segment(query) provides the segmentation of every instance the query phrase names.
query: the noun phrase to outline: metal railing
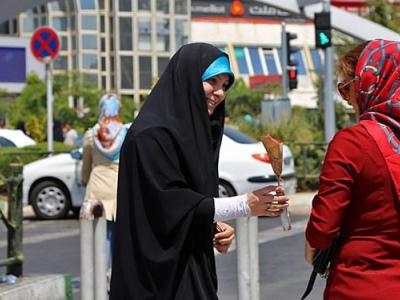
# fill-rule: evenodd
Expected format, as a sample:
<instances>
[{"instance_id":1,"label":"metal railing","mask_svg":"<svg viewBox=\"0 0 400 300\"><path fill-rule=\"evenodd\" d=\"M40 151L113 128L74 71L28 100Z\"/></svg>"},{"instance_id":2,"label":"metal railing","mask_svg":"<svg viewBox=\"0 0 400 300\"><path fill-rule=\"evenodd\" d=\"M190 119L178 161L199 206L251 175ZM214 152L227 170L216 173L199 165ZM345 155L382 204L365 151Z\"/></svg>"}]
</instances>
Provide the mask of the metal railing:
<instances>
[{"instance_id":1,"label":"metal railing","mask_svg":"<svg viewBox=\"0 0 400 300\"><path fill-rule=\"evenodd\" d=\"M2 182L6 185L7 189L8 207L6 216L0 208L0 217L7 229L7 258L3 260L0 260L0 266L7 266L7 274L12 274L16 276L22 276L24 257L22 250L22 239L23 235L22 224L23 217L22 204L22 188L23 174L22 176L23 165L19 163L10 163L9 166L10 175L6 178L2 178Z\"/></svg>"},{"instance_id":2,"label":"metal railing","mask_svg":"<svg viewBox=\"0 0 400 300\"><path fill-rule=\"evenodd\" d=\"M288 143L288 144L294 156L295 160L296 175L298 183L298 187L301 189L314 189L318 187L318 182L321 169L322 165L326 152L327 146L328 144L324 142L318 142L306 143L298 142Z\"/></svg>"}]
</instances>

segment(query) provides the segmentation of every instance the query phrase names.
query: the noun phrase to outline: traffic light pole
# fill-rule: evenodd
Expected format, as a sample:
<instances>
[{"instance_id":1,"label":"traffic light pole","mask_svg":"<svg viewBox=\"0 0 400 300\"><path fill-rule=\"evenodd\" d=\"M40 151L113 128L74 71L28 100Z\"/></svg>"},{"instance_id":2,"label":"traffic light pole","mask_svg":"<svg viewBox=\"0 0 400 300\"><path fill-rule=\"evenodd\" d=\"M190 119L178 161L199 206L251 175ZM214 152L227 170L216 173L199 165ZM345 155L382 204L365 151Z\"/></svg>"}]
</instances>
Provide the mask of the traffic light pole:
<instances>
[{"instance_id":1,"label":"traffic light pole","mask_svg":"<svg viewBox=\"0 0 400 300\"><path fill-rule=\"evenodd\" d=\"M325 135L325 142L330 142L334 135L336 130L335 121L335 107L333 99L333 50L332 46L325 48L325 59L324 94L324 103ZM323 12L330 12L330 0L324 0L323 7Z\"/></svg>"},{"instance_id":2,"label":"traffic light pole","mask_svg":"<svg viewBox=\"0 0 400 300\"><path fill-rule=\"evenodd\" d=\"M288 97L288 87L287 68L288 63L287 58L287 51L288 51L287 47L287 43L286 38L287 40L286 29L286 25L284 21L280 24L282 25L281 38L282 55L281 59L282 77L281 85L282 87L282 98L284 99Z\"/></svg>"}]
</instances>

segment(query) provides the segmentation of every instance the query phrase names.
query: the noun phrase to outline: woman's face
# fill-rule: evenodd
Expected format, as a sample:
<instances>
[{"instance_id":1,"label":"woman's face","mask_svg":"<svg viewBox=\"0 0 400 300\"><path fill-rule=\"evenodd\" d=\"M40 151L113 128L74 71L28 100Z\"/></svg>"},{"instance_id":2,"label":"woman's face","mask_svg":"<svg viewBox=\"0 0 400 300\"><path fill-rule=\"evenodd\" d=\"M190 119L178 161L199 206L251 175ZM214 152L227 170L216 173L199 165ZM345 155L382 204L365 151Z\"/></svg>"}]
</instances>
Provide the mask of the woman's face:
<instances>
[{"instance_id":1,"label":"woman's face","mask_svg":"<svg viewBox=\"0 0 400 300\"><path fill-rule=\"evenodd\" d=\"M355 90L354 79L348 79L342 81L338 84L338 88L339 92L342 97L348 104L352 106L355 112L356 116L359 116L359 107L356 100L356 95Z\"/></svg>"},{"instance_id":2,"label":"woman's face","mask_svg":"<svg viewBox=\"0 0 400 300\"><path fill-rule=\"evenodd\" d=\"M226 74L220 74L204 81L203 82L203 87L206 98L208 112L210 116L214 111L217 106L225 99L226 88L228 87L229 83L229 76Z\"/></svg>"}]
</instances>

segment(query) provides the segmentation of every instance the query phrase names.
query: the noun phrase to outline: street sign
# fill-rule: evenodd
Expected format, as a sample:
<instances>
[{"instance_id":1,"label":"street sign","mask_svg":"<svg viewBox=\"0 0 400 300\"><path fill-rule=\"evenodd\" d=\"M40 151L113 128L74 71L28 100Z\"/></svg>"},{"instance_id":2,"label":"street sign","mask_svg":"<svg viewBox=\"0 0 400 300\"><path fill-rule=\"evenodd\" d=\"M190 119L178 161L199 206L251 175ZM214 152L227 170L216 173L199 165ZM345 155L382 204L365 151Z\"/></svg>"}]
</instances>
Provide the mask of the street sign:
<instances>
[{"instance_id":1,"label":"street sign","mask_svg":"<svg viewBox=\"0 0 400 300\"><path fill-rule=\"evenodd\" d=\"M48 63L50 59L53 60L57 57L60 47L60 43L58 35L54 29L47 27L39 27L34 33L31 39L31 43L30 44L32 53L35 58L44 63Z\"/></svg>"}]
</instances>

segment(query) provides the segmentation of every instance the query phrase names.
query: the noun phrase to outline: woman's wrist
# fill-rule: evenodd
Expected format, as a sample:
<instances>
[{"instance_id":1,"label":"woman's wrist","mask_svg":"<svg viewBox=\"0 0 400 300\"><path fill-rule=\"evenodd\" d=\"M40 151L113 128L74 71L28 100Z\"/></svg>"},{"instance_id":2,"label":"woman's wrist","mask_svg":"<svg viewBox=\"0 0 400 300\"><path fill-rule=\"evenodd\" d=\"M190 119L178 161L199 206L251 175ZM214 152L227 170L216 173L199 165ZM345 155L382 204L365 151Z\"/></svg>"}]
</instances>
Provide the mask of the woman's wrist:
<instances>
[{"instance_id":1,"label":"woman's wrist","mask_svg":"<svg viewBox=\"0 0 400 300\"><path fill-rule=\"evenodd\" d=\"M247 217L251 216L251 212L250 208L248 204L248 194L244 194L232 197L220 198L214 198L215 209L214 218L214 222L220 221L224 221L241 217Z\"/></svg>"}]
</instances>

